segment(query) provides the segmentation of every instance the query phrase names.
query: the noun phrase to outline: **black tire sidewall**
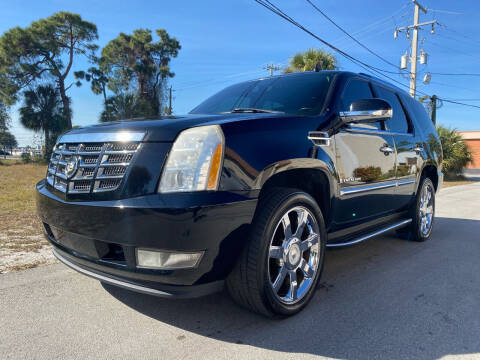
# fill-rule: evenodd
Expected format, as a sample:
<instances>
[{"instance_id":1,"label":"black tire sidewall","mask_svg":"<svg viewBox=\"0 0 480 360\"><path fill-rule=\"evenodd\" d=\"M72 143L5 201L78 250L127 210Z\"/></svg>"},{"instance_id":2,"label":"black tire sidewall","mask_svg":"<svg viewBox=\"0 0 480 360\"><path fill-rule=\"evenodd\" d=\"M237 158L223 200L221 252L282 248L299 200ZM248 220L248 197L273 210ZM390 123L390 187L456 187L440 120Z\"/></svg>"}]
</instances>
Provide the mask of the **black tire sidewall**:
<instances>
[{"instance_id":1,"label":"black tire sidewall","mask_svg":"<svg viewBox=\"0 0 480 360\"><path fill-rule=\"evenodd\" d=\"M314 294L323 270L325 253L326 231L323 216L321 211L314 199L309 195L301 191L294 191L286 195L280 202L276 210L271 214L263 232L261 250L259 253L260 256L258 260L261 264L258 282L261 286L263 294L263 298L267 301L266 305L273 313L283 315L292 315L300 311L310 300ZM270 244L270 240L277 225L283 215L290 209L297 206L302 206L308 209L315 218L318 224L320 236L320 251L317 271L316 276L307 294L298 302L290 305L282 303L276 296L271 288L268 271L268 253Z\"/></svg>"}]
</instances>

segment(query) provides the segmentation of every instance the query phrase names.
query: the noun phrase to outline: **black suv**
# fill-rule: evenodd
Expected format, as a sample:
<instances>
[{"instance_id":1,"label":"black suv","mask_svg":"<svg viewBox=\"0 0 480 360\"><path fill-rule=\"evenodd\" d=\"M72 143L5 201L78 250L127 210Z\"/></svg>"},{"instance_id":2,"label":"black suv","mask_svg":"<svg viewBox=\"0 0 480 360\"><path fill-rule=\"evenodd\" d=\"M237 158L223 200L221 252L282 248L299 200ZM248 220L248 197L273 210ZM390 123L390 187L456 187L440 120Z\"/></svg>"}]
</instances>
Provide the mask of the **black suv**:
<instances>
[{"instance_id":1,"label":"black suv","mask_svg":"<svg viewBox=\"0 0 480 360\"><path fill-rule=\"evenodd\" d=\"M148 294L167 297L186 297L199 296L226 288L238 303L254 311L268 315L291 315L302 309L312 297L322 272L326 247L337 247L354 244L393 229L403 231L410 240L423 241L430 237L434 218L435 194L442 185L442 148L434 127L422 105L400 89L368 75L336 71L289 74L245 82L228 87L205 101L185 116L123 121L75 129L61 136L56 145L44 180L37 184L38 212L56 257L71 268L104 282Z\"/></svg>"}]
</instances>

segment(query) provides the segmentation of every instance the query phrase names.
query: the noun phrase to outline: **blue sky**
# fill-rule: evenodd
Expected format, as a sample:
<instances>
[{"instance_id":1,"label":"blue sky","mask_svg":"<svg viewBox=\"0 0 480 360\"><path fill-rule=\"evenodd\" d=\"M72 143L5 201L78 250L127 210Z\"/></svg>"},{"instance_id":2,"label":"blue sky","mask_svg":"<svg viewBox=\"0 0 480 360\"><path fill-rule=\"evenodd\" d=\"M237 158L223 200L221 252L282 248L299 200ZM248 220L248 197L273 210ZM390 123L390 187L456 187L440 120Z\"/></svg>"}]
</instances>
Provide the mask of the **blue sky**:
<instances>
[{"instance_id":1,"label":"blue sky","mask_svg":"<svg viewBox=\"0 0 480 360\"><path fill-rule=\"evenodd\" d=\"M193 1L189 0L161 1L68 1L1 0L0 34L14 26L27 26L33 21L62 10L78 13L86 20L96 23L99 31L98 44L102 47L121 32L129 33L138 28L164 28L179 40L182 46L179 56L172 61L172 70L177 74L171 81L174 91L174 114L186 113L204 99L224 87L236 82L268 75L263 68L267 63L286 64L293 53L313 47L323 47L319 42L251 0L213 0ZM426 71L480 73L480 40L477 36L480 2L471 0L467 1L425 0L421 3L431 10L425 15L421 13L421 21L436 19L443 25L437 27L434 36L429 33L430 27L420 32L420 38L426 38L421 46L430 56L427 66L419 65L420 80ZM400 56L409 48L409 41L403 33L394 41L393 32L395 27L411 24L413 16L412 1L402 0L375 1L313 0L317 5L339 24L370 48L394 64L399 63ZM393 67L376 58L350 40L318 13L304 0L273 0L279 7L318 35L355 57L375 67L396 71ZM432 84L417 87L421 91L452 99L480 99L480 77L468 77L432 75ZM73 101L74 125L96 124L102 108L102 98L93 94L87 84L79 88L73 88L68 92ZM438 121L443 124L456 127L461 130L480 130L480 109L445 103L438 111ZM31 144L34 133L23 128L18 122L17 110L13 108L11 112L13 122L12 130L21 145ZM360 72L364 70L338 55L341 69ZM90 65L83 59L77 58L73 70L85 69ZM408 79L393 75L396 80L408 84ZM480 101L468 102L480 106Z\"/></svg>"}]
</instances>

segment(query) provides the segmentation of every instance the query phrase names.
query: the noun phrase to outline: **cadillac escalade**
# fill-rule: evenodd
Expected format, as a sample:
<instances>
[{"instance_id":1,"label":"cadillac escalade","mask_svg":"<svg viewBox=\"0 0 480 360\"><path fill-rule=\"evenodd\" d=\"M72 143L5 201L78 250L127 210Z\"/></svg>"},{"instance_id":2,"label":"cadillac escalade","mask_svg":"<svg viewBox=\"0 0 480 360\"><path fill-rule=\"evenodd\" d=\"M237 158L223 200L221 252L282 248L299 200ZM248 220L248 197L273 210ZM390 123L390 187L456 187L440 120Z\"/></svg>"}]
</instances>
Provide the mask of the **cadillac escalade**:
<instances>
[{"instance_id":1,"label":"cadillac escalade","mask_svg":"<svg viewBox=\"0 0 480 360\"><path fill-rule=\"evenodd\" d=\"M327 248L351 245L395 229L412 242L430 239L434 222L435 195L442 185L442 148L434 127L422 105L402 90L372 76L340 71L322 71L288 74L244 82L226 88L197 106L187 115L148 119L133 119L74 129L58 138L45 178L37 184L37 209L56 258L71 268L101 281L131 290L164 297L195 297L226 289L239 305L268 316L294 314L306 306L320 280Z\"/></svg>"}]
</instances>

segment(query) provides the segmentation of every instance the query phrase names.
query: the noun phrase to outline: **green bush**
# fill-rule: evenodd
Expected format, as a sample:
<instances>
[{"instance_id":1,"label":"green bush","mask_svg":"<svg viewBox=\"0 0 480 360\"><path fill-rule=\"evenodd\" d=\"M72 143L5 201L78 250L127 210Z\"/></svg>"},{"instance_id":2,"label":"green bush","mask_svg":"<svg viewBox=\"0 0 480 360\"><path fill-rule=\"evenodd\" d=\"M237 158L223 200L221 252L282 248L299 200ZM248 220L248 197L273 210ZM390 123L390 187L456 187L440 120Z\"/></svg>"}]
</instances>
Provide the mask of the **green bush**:
<instances>
[{"instance_id":1,"label":"green bush","mask_svg":"<svg viewBox=\"0 0 480 360\"><path fill-rule=\"evenodd\" d=\"M449 128L438 125L437 127L437 131L441 141L443 152L443 172L447 178L454 178L460 176L463 169L468 163L472 161L472 154L465 141L460 134L458 134L457 130L453 128Z\"/></svg>"},{"instance_id":2,"label":"green bush","mask_svg":"<svg viewBox=\"0 0 480 360\"><path fill-rule=\"evenodd\" d=\"M21 154L22 159L25 164L31 163L33 160L31 154L28 152Z\"/></svg>"}]
</instances>

